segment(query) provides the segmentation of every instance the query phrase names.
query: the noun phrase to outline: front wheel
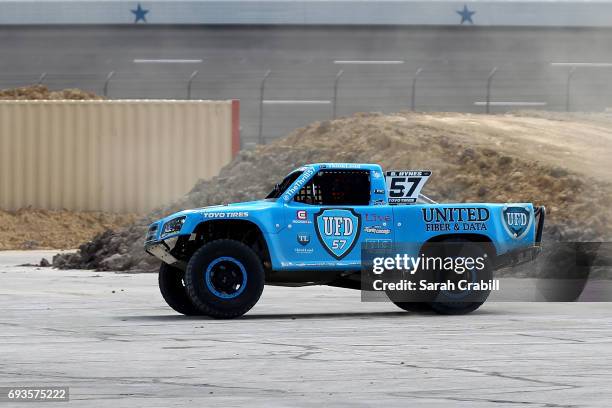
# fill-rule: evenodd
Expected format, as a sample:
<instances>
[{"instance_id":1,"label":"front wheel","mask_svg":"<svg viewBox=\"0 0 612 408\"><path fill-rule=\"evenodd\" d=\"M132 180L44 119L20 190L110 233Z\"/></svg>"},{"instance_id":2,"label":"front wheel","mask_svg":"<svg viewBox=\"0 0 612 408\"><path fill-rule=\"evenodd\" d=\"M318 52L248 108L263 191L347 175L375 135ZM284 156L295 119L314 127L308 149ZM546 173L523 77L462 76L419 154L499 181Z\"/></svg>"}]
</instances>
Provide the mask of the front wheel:
<instances>
[{"instance_id":1,"label":"front wheel","mask_svg":"<svg viewBox=\"0 0 612 408\"><path fill-rule=\"evenodd\" d=\"M158 279L159 287L163 298L170 307L179 313L189 316L193 316L201 314L191 301L187 293L184 282L184 277L185 273L180 269L171 266L167 264L163 263L160 267Z\"/></svg>"},{"instance_id":2,"label":"front wheel","mask_svg":"<svg viewBox=\"0 0 612 408\"><path fill-rule=\"evenodd\" d=\"M265 276L261 260L253 250L241 242L227 239L219 239L204 245L194 253L188 264L185 276L185 283L189 297L198 310L203 314L216 318L227 319L241 316L250 310L260 298L265 282Z\"/></svg>"}]
</instances>

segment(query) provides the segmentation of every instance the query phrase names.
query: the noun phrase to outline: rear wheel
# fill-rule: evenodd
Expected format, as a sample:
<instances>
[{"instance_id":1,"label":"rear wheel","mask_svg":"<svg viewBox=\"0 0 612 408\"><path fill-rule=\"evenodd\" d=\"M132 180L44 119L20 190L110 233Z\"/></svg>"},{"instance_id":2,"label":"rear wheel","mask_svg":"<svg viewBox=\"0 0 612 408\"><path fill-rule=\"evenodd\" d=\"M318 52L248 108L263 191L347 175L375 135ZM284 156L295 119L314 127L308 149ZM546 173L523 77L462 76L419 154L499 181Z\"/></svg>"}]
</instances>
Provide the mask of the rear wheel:
<instances>
[{"instance_id":1,"label":"rear wheel","mask_svg":"<svg viewBox=\"0 0 612 408\"><path fill-rule=\"evenodd\" d=\"M191 301L187 293L184 283L184 278L185 272L179 269L164 263L160 267L158 281L161 294L164 299L169 306L176 311L185 315L192 316L201 314Z\"/></svg>"},{"instance_id":2,"label":"rear wheel","mask_svg":"<svg viewBox=\"0 0 612 408\"><path fill-rule=\"evenodd\" d=\"M453 289L435 289L421 292L416 296L410 293L388 293L390 299L395 305L404 310L417 313L430 312L446 315L459 315L469 313L479 308L485 301L491 292L487 289L481 290L461 289L469 284L474 285L479 282L489 283L492 278L492 270L490 257L492 253L490 244L473 242L458 237L426 245L422 251L424 259L430 258L453 259L453 265L459 265L458 261L462 262L466 259L482 258L482 268L478 267L465 268L459 273L454 269L435 268L427 271L419 270L410 280L426 278L427 283L436 283L451 282ZM396 281L404 277L401 274L393 277ZM416 301L406 301L414 298Z\"/></svg>"},{"instance_id":3,"label":"rear wheel","mask_svg":"<svg viewBox=\"0 0 612 408\"><path fill-rule=\"evenodd\" d=\"M415 299L410 293L403 291L387 290L386 294L390 301L403 310L414 313L426 313L432 310L428 301L430 299ZM406 275L403 271L393 271L387 274L387 281L391 283L397 284L404 280L408 279L412 280L410 275Z\"/></svg>"},{"instance_id":4,"label":"rear wheel","mask_svg":"<svg viewBox=\"0 0 612 408\"><path fill-rule=\"evenodd\" d=\"M455 271L441 270L434 271L438 282L450 281L458 285L460 280L473 284L480 282L489 283L492 278L492 269L490 244L474 242L460 238L453 238L442 242L446 244L432 251L439 256L452 258L457 260L470 258L474 259L482 258L484 267L480 269L476 267L467 268L460 274ZM428 304L435 313L446 315L458 315L467 314L476 310L484 303L492 290L453 289L455 290L438 290L434 300Z\"/></svg>"},{"instance_id":5,"label":"rear wheel","mask_svg":"<svg viewBox=\"0 0 612 408\"><path fill-rule=\"evenodd\" d=\"M422 313L431 312L432 309L428 303L424 302L406 302L392 301L396 306L406 311L417 313Z\"/></svg>"},{"instance_id":6,"label":"rear wheel","mask_svg":"<svg viewBox=\"0 0 612 408\"><path fill-rule=\"evenodd\" d=\"M261 260L253 250L241 242L227 239L219 239L206 244L194 253L188 264L185 279L186 286L189 297L200 313L216 318L233 318L241 316L250 310L260 298L265 282L265 276Z\"/></svg>"}]
</instances>

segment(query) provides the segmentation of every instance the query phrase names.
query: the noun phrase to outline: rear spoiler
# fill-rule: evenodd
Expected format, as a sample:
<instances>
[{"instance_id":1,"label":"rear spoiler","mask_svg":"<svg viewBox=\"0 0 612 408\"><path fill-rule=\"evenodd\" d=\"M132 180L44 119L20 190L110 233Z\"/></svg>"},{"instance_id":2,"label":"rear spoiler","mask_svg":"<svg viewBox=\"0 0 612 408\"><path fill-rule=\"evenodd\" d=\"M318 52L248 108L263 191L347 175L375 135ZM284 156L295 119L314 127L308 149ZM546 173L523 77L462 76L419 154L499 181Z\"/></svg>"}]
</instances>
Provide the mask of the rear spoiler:
<instances>
[{"instance_id":1,"label":"rear spoiler","mask_svg":"<svg viewBox=\"0 0 612 408\"><path fill-rule=\"evenodd\" d=\"M546 210L545 206L538 206L540 207L535 207L534 212L534 216L537 220L535 240L535 242L537 245L541 244L542 239L543 229L546 214Z\"/></svg>"},{"instance_id":2,"label":"rear spoiler","mask_svg":"<svg viewBox=\"0 0 612 408\"><path fill-rule=\"evenodd\" d=\"M496 257L494 261L494 268L497 269L516 266L528 262L535 260L537 256L541 253L542 249L541 245L543 229L546 214L546 210L544 206L537 207L534 207L534 216L537 220L535 239L535 244L531 246L519 248L502 254Z\"/></svg>"}]
</instances>

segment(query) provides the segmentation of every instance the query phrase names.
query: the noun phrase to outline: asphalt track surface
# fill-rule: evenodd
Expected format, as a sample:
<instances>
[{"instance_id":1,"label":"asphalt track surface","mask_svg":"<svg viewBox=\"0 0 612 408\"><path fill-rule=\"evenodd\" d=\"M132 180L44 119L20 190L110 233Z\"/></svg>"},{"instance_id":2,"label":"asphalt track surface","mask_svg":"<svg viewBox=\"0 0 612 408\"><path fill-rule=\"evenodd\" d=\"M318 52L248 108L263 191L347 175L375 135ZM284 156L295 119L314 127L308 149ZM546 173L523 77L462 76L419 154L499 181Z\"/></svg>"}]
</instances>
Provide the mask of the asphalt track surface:
<instances>
[{"instance_id":1,"label":"asphalt track surface","mask_svg":"<svg viewBox=\"0 0 612 408\"><path fill-rule=\"evenodd\" d=\"M334 406L505 407L609 407L612 352L612 318L609 303L489 303L471 315L455 317L409 314L387 303L361 303L358 292L325 287L293 288L266 287L262 299L251 312L239 320L225 321L178 316L165 306L157 290L155 274L121 274L86 271L61 271L13 265L38 261L46 252L0 252L0 386L59 385L70 386L71 406L98 407L248 406L253 407L297 406L304 407Z\"/></svg>"},{"instance_id":2,"label":"asphalt track surface","mask_svg":"<svg viewBox=\"0 0 612 408\"><path fill-rule=\"evenodd\" d=\"M612 106L612 68L611 29L440 27L335 27L230 27L77 26L73 27L0 27L0 87L20 86L37 81L46 72L43 82L54 88L79 87L102 93L108 72L116 72L107 87L111 98L187 98L187 81L194 71L199 71L192 84L191 98L214 99L236 98L242 100L242 137L245 145L258 141L260 87L265 71L272 70L265 87L264 99L274 101L264 105L262 135L267 140L284 135L292 129L317 120L329 119L332 115L334 78L340 69L344 71L338 83L337 114L341 116L360 111L396 111L410 108L413 73L422 68L416 83L415 106L417 110L483 112L488 75L494 67L499 67L491 82L492 112L529 108L562 110L566 108L567 79L570 67L550 63L596 63L605 65L579 67L573 74L570 85L570 110L602 110ZM368 61L367 65L338 63L334 61ZM277 103L283 101L311 101L307 104Z\"/></svg>"}]
</instances>

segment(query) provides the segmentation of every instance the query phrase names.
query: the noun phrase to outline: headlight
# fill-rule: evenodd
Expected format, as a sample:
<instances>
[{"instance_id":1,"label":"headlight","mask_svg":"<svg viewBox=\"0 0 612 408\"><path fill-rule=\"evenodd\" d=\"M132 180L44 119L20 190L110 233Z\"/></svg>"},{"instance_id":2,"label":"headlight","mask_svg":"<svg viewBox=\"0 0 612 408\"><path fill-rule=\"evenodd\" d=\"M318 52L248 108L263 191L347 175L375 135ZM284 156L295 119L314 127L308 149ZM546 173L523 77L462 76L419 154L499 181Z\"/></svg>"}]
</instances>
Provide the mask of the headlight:
<instances>
[{"instance_id":1,"label":"headlight","mask_svg":"<svg viewBox=\"0 0 612 408\"><path fill-rule=\"evenodd\" d=\"M145 241L150 241L155 239L156 233L159 227L160 226L156 223L150 226L147 231Z\"/></svg>"},{"instance_id":2,"label":"headlight","mask_svg":"<svg viewBox=\"0 0 612 408\"><path fill-rule=\"evenodd\" d=\"M183 217L178 217L171 220L165 223L163 227L162 234L163 235L167 235L179 232L181 229L185 221L186 217L182 216Z\"/></svg>"}]
</instances>

